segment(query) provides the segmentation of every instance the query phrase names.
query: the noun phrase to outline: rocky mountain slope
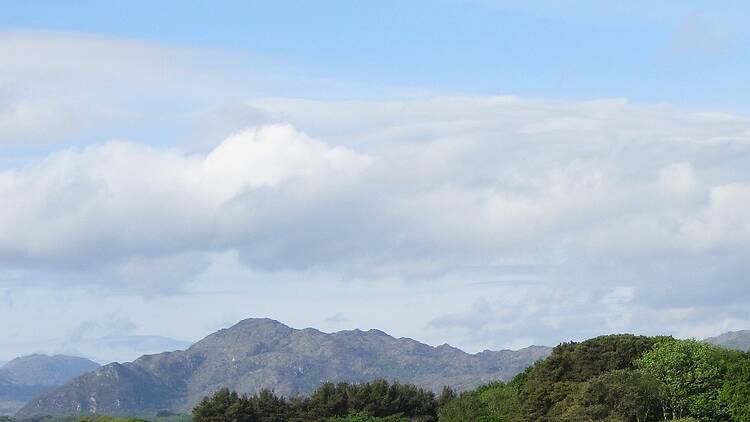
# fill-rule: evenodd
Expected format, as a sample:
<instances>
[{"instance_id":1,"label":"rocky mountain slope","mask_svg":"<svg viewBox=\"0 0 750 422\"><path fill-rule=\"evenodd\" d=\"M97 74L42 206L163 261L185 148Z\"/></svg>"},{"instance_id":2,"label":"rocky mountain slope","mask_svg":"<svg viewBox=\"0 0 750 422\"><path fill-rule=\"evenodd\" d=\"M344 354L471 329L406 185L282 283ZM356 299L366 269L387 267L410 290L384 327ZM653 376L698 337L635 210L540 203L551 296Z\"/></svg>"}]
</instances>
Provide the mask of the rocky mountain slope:
<instances>
[{"instance_id":1,"label":"rocky mountain slope","mask_svg":"<svg viewBox=\"0 0 750 422\"><path fill-rule=\"evenodd\" d=\"M742 330L740 331L733 331L725 333L715 337L707 338L705 341L709 343L730 349L744 351L750 351L750 330Z\"/></svg>"},{"instance_id":2,"label":"rocky mountain slope","mask_svg":"<svg viewBox=\"0 0 750 422\"><path fill-rule=\"evenodd\" d=\"M6 415L14 413L26 403L35 397L58 386L65 384L81 374L97 369L100 365L87 359L62 355L50 356L35 354L14 359L0 367L0 415Z\"/></svg>"},{"instance_id":3,"label":"rocky mountain slope","mask_svg":"<svg viewBox=\"0 0 750 422\"><path fill-rule=\"evenodd\" d=\"M243 392L251 393L266 387L286 396L308 393L325 380L361 382L378 378L413 383L436 391L448 384L461 391L492 380L506 380L550 353L551 348L535 346L517 351L487 351L476 354L469 354L447 345L432 347L407 338L394 338L380 331L343 331L329 334L313 329L297 330L270 319L249 319L210 335L186 350L144 356L131 363L106 365L34 400L18 412L19 417L89 413L129 415L152 415L160 410L188 412L200 398L224 386Z\"/></svg>"}]
</instances>

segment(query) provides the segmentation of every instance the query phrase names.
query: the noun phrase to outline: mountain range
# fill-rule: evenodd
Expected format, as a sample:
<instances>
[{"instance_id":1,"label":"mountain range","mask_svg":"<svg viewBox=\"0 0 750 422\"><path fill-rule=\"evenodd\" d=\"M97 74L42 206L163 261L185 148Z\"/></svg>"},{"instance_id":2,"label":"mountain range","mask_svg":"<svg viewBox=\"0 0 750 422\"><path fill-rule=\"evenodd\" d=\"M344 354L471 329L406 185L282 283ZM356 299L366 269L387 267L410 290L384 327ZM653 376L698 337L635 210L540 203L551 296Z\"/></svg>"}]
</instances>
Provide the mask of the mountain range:
<instances>
[{"instance_id":1,"label":"mountain range","mask_svg":"<svg viewBox=\"0 0 750 422\"><path fill-rule=\"evenodd\" d=\"M551 352L551 347L533 346L519 350L486 351L470 354L448 345L433 347L408 338L395 338L379 330L362 331L356 330L325 333L311 328L295 329L270 319L246 319L231 327L212 334L192 345L186 350L143 356L131 363L111 363L79 377L65 385L45 393L31 401L16 414L20 418L38 415L64 415L86 413L150 416L162 410L186 414L203 397L224 386L248 394L266 388L287 396L310 393L323 381L363 382L379 378L411 383L436 391L448 384L459 391L495 380L508 380Z\"/></svg>"},{"instance_id":2,"label":"mountain range","mask_svg":"<svg viewBox=\"0 0 750 422\"><path fill-rule=\"evenodd\" d=\"M0 415L6 415L13 414L27 402L40 394L62 385L83 374L99 368L99 364L84 358L60 355L51 356L35 354L17 358L4 364L0 369Z\"/></svg>"},{"instance_id":3,"label":"mountain range","mask_svg":"<svg viewBox=\"0 0 750 422\"><path fill-rule=\"evenodd\" d=\"M550 353L551 347L533 346L519 350L486 351L470 354L448 345L433 347L408 338L395 338L379 330L355 330L326 333L310 328L294 329L271 319L248 319L210 335L184 350L143 356L131 363L112 363L101 367L90 360L65 356L33 355L15 359L0 368L0 415L19 409L18 418L42 415L64 415L88 413L149 416L163 410L186 414L203 397L224 386L248 394L266 388L286 396L308 394L324 381L363 382L379 378L411 383L436 391L448 384L460 392L494 380L507 380ZM750 350L750 330L727 333L704 340L715 345L738 350Z\"/></svg>"}]
</instances>

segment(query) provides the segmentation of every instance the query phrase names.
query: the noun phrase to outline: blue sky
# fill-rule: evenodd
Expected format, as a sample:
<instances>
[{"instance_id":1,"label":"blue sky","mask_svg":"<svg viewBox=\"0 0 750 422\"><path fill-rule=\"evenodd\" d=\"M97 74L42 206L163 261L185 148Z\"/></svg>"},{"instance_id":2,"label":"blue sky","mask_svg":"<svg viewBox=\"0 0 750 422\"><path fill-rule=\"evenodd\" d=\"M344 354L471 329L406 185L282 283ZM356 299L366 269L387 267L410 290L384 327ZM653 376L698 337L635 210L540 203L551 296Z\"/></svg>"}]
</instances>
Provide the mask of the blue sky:
<instances>
[{"instance_id":1,"label":"blue sky","mask_svg":"<svg viewBox=\"0 0 750 422\"><path fill-rule=\"evenodd\" d=\"M0 331L4 341L0 360L32 352L80 354L101 361L122 360L185 345L245 317L271 317L296 327L312 326L327 331L374 328L434 344L448 343L472 351L554 343L616 332L702 337L750 327L750 112L747 76L750 72L749 5L739 1L474 1L401 1L106 2L4 1L0 21Z\"/></svg>"},{"instance_id":2,"label":"blue sky","mask_svg":"<svg viewBox=\"0 0 750 422\"><path fill-rule=\"evenodd\" d=\"M418 87L434 91L495 95L499 94L576 99L624 97L641 102L669 102L691 109L719 108L747 112L748 86L745 79L750 70L750 46L746 21L750 11L746 1L669 1L657 2L575 1L565 2L543 1L520 2L498 1L384 1L372 2L326 1L282 1L239 1L205 2L135 1L117 5L93 1L65 3L50 1L12 1L5 3L0 25L10 28L29 28L102 34L135 39L238 51L264 56L302 74L341 80Z\"/></svg>"}]
</instances>

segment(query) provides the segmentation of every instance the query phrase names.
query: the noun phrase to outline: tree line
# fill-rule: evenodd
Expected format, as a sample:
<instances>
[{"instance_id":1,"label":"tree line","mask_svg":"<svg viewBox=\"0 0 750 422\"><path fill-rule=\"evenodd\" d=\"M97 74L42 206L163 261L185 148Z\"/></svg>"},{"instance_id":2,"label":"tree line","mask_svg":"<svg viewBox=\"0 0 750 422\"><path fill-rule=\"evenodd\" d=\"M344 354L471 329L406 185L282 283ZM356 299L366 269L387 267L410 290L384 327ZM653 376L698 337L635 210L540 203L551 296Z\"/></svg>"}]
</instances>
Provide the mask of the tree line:
<instances>
[{"instance_id":1,"label":"tree line","mask_svg":"<svg viewBox=\"0 0 750 422\"><path fill-rule=\"evenodd\" d=\"M263 390L253 395L241 395L225 388L202 400L192 411L193 422L260 422L313 421L352 422L387 421L391 422L412 421L436 421L439 406L443 398L437 396L432 392L410 384L392 383L380 379L372 382L356 384L326 382L308 396L285 399L268 390ZM456 397L452 390L446 389L443 395Z\"/></svg>"}]
</instances>

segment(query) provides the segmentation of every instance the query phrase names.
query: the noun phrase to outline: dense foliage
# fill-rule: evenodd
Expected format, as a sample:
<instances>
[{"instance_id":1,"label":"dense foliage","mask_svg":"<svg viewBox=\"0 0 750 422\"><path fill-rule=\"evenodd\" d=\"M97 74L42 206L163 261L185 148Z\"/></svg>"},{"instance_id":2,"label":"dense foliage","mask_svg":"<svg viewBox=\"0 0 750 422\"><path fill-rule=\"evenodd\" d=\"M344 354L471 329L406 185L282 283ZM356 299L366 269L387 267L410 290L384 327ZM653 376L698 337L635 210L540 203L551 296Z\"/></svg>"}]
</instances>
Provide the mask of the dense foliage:
<instances>
[{"instance_id":1,"label":"dense foliage","mask_svg":"<svg viewBox=\"0 0 750 422\"><path fill-rule=\"evenodd\" d=\"M596 338L580 343L567 343L556 347L550 357L538 363L508 383L495 383L463 394L439 408L439 421L566 422L606 421L613 422L644 422L668 420L715 422L731 421L750 422L750 354L731 351L693 340L677 340L665 337L652 338L626 335L615 335Z\"/></svg>"},{"instance_id":2,"label":"dense foliage","mask_svg":"<svg viewBox=\"0 0 750 422\"><path fill-rule=\"evenodd\" d=\"M193 421L198 422L214 422L235 421L239 422L326 421L368 422L377 420L394 422L411 420L424 421L433 421L437 419L438 400L432 392L407 384L394 383L390 384L383 380L359 384L337 383L324 383L308 397L287 399L265 389L252 396L244 396L222 388L212 396L203 399L193 410Z\"/></svg>"}]
</instances>

